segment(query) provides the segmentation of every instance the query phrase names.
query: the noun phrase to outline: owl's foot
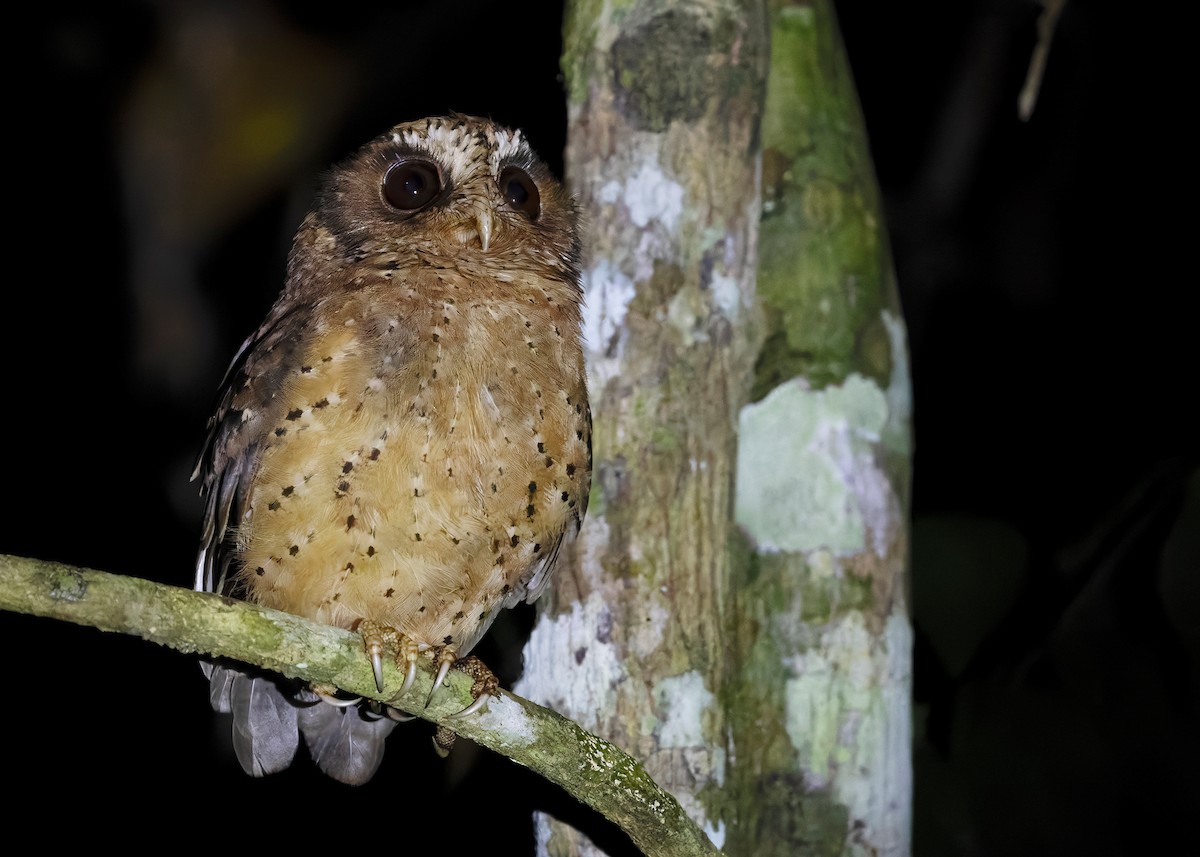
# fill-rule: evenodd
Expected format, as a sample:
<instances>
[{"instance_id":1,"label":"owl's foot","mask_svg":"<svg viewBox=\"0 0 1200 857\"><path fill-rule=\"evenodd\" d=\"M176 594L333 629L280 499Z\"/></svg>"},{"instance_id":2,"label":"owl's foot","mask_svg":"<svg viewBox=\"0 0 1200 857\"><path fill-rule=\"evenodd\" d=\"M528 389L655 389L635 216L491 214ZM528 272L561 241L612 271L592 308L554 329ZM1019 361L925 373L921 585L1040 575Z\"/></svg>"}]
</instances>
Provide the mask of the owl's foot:
<instances>
[{"instance_id":1,"label":"owl's foot","mask_svg":"<svg viewBox=\"0 0 1200 857\"><path fill-rule=\"evenodd\" d=\"M473 655L453 662L452 667L471 676L474 680L471 690L474 702L462 711L446 716L447 720L460 719L481 711L491 698L499 694L499 681L494 674L481 660ZM434 750L440 757L445 758L453 747L457 736L453 729L443 724L438 724L433 739ZM445 651L441 655L443 667L439 669L439 677L438 686L448 670Z\"/></svg>"},{"instance_id":2,"label":"owl's foot","mask_svg":"<svg viewBox=\"0 0 1200 857\"><path fill-rule=\"evenodd\" d=\"M438 652L439 669L433 686L426 701L427 708L435 693L452 667L471 676L475 680L472 687L473 703L463 710L448 717L465 717L482 709L490 698L496 694L499 688L499 681L489 668L473 655L459 660L453 646L444 646Z\"/></svg>"},{"instance_id":3,"label":"owl's foot","mask_svg":"<svg viewBox=\"0 0 1200 857\"><path fill-rule=\"evenodd\" d=\"M436 728L432 740L435 751L440 758L446 758L454 746L457 736L453 730L446 726L438 724Z\"/></svg>"},{"instance_id":4,"label":"owl's foot","mask_svg":"<svg viewBox=\"0 0 1200 857\"><path fill-rule=\"evenodd\" d=\"M474 680L471 690L474 702L463 710L448 716L448 719L463 718L480 711L485 707L490 699L498 695L500 684L494 673L478 658L473 655L454 662L454 668L471 676Z\"/></svg>"},{"instance_id":5,"label":"owl's foot","mask_svg":"<svg viewBox=\"0 0 1200 857\"><path fill-rule=\"evenodd\" d=\"M382 664L384 653L394 656L396 666L405 673L404 683L394 697L400 697L411 688L416 679L418 655L429 646L419 643L394 628L365 619L358 623L357 629L363 640L366 651L371 662L377 688L381 693L384 688Z\"/></svg>"}]
</instances>

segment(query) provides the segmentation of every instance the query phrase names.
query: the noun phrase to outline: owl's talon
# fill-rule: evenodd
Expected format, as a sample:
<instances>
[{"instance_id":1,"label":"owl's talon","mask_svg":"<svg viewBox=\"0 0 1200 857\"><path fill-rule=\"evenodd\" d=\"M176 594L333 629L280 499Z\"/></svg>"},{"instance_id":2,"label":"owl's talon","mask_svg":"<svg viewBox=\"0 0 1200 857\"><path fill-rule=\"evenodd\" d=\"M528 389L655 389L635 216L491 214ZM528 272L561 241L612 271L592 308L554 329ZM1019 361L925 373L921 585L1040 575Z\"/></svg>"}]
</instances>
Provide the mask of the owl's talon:
<instances>
[{"instance_id":1,"label":"owl's talon","mask_svg":"<svg viewBox=\"0 0 1200 857\"><path fill-rule=\"evenodd\" d=\"M370 658L377 688L381 693L384 689L382 661L385 652L393 656L397 667L405 672L405 677L401 687L392 698L394 699L406 693L414 684L417 673L417 661L420 653L429 649L427 644L418 642L392 627L383 625L371 620L363 620L358 623L357 630L363 638L364 645Z\"/></svg>"},{"instance_id":2,"label":"owl's talon","mask_svg":"<svg viewBox=\"0 0 1200 857\"><path fill-rule=\"evenodd\" d=\"M484 693L477 697L472 704L460 711L451 715L447 715L446 719L461 719L469 716L483 709L492 697L492 694Z\"/></svg>"},{"instance_id":3,"label":"owl's talon","mask_svg":"<svg viewBox=\"0 0 1200 857\"><path fill-rule=\"evenodd\" d=\"M398 697L403 695L414 685L417 674L417 660L414 658L408 662L408 667L406 672L405 679L399 691L396 695Z\"/></svg>"},{"instance_id":4,"label":"owl's talon","mask_svg":"<svg viewBox=\"0 0 1200 857\"><path fill-rule=\"evenodd\" d=\"M364 647L369 657L377 690L382 693L384 686L382 662L384 651L396 651L397 647L398 633L393 629L379 624L370 620L362 620L358 625L357 629L363 640Z\"/></svg>"},{"instance_id":5,"label":"owl's talon","mask_svg":"<svg viewBox=\"0 0 1200 857\"><path fill-rule=\"evenodd\" d=\"M403 723L416 719L417 718L413 715L404 714L394 707L384 705L384 712L388 718L396 722Z\"/></svg>"},{"instance_id":6,"label":"owl's talon","mask_svg":"<svg viewBox=\"0 0 1200 857\"><path fill-rule=\"evenodd\" d=\"M474 701L461 711L448 715L446 719L460 719L481 711L487 704L490 699L499 695L499 681L494 674L481 660L474 656L469 656L453 663L454 668L471 676L474 680L471 690Z\"/></svg>"},{"instance_id":7,"label":"owl's talon","mask_svg":"<svg viewBox=\"0 0 1200 857\"><path fill-rule=\"evenodd\" d=\"M397 666L405 668L405 679L399 691L395 694L394 699L405 694L414 685L417 674L417 664L419 653L428 647L400 634L401 641L397 649L396 660Z\"/></svg>"},{"instance_id":8,"label":"owl's talon","mask_svg":"<svg viewBox=\"0 0 1200 857\"><path fill-rule=\"evenodd\" d=\"M371 652L371 660L372 668L376 685L378 691L382 692L384 688L382 661L382 653L377 650Z\"/></svg>"},{"instance_id":9,"label":"owl's talon","mask_svg":"<svg viewBox=\"0 0 1200 857\"><path fill-rule=\"evenodd\" d=\"M360 695L348 699L335 696L312 687L313 692L325 703L338 708L347 708L358 704L363 699Z\"/></svg>"},{"instance_id":10,"label":"owl's talon","mask_svg":"<svg viewBox=\"0 0 1200 857\"><path fill-rule=\"evenodd\" d=\"M442 684L451 667L457 660L457 656L454 649L448 646L443 648L439 656L439 668L433 685L426 700L425 706L428 707L431 702L435 692Z\"/></svg>"}]
</instances>

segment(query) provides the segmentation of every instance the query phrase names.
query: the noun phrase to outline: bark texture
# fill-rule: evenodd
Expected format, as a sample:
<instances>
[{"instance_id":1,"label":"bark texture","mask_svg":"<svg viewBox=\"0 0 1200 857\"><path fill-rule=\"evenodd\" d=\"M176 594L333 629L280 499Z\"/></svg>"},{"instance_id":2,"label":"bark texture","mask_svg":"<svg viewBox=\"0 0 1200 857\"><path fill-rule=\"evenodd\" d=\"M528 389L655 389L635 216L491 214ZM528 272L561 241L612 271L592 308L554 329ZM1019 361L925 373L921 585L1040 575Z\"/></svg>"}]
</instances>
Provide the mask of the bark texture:
<instances>
[{"instance_id":1,"label":"bark texture","mask_svg":"<svg viewBox=\"0 0 1200 857\"><path fill-rule=\"evenodd\" d=\"M520 692L567 715L634 755L729 855L903 855L909 852L911 632L904 583L910 458L910 399L905 337L865 132L830 3L642 2L577 2L569 8L564 62L569 94L568 178L589 220L585 273L589 375L595 423L595 474L591 505L571 566L558 576L530 641ZM601 854L587 837L557 820L538 819L539 854ZM766 62L771 72L761 110Z\"/></svg>"},{"instance_id":2,"label":"bark texture","mask_svg":"<svg viewBox=\"0 0 1200 857\"><path fill-rule=\"evenodd\" d=\"M740 413L735 517L746 540L746 559L733 578L737 676L725 705L737 754L721 797L729 810L727 853L765 855L906 855L910 851L911 783L910 746L911 632L905 587L908 546L908 490L911 455L910 392L905 335L862 117L830 2L774 3L771 7L771 64L763 130L763 198L758 287L767 335L757 363L753 400Z\"/></svg>"},{"instance_id":3,"label":"bark texture","mask_svg":"<svg viewBox=\"0 0 1200 857\"><path fill-rule=\"evenodd\" d=\"M594 424L594 485L573 568L561 569L526 652L526 676L519 689L644 760L647 770L720 845L723 824L705 804L706 789L721 787L728 764L728 725L721 701L729 675L731 538L738 411L748 397L760 332L753 286L758 216L758 134L767 56L766 11L757 2L577 2L568 7L564 60L569 96L568 182L581 201L588 226L584 261L585 323ZM562 856L601 853L581 833L544 817L538 820L539 853Z\"/></svg>"}]
</instances>

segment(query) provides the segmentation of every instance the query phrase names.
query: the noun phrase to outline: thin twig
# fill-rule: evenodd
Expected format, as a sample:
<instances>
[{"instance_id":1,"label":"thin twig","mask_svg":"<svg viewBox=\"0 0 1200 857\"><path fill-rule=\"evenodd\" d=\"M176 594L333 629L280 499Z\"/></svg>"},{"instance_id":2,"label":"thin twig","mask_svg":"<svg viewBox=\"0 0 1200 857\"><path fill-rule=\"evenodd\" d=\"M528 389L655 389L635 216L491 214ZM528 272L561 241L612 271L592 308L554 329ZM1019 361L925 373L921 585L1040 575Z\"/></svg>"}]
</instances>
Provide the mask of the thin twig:
<instances>
[{"instance_id":1,"label":"thin twig","mask_svg":"<svg viewBox=\"0 0 1200 857\"><path fill-rule=\"evenodd\" d=\"M1032 55L1025 82L1019 95L1018 102L1019 118L1023 121L1028 121L1034 111L1057 21L1067 0L1043 0L1043 10L1038 19L1038 40Z\"/></svg>"}]
</instances>

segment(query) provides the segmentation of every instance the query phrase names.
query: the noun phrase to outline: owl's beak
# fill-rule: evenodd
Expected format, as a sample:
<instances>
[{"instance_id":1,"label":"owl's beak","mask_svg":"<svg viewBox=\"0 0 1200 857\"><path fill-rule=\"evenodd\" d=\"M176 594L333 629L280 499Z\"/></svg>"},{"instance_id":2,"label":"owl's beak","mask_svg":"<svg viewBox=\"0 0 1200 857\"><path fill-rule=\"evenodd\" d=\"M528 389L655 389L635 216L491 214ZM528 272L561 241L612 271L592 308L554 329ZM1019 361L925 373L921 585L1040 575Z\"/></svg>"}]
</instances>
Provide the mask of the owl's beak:
<instances>
[{"instance_id":1,"label":"owl's beak","mask_svg":"<svg viewBox=\"0 0 1200 857\"><path fill-rule=\"evenodd\" d=\"M454 239L460 246L467 247L472 245L477 238L481 249L486 252L490 245L495 223L493 211L486 202L471 200L460 211L452 232Z\"/></svg>"},{"instance_id":2,"label":"owl's beak","mask_svg":"<svg viewBox=\"0 0 1200 857\"><path fill-rule=\"evenodd\" d=\"M489 246L493 224L492 214L490 210L481 206L475 210L475 224L482 249L487 252Z\"/></svg>"}]
</instances>

